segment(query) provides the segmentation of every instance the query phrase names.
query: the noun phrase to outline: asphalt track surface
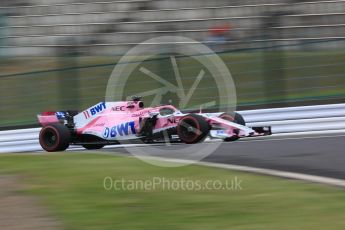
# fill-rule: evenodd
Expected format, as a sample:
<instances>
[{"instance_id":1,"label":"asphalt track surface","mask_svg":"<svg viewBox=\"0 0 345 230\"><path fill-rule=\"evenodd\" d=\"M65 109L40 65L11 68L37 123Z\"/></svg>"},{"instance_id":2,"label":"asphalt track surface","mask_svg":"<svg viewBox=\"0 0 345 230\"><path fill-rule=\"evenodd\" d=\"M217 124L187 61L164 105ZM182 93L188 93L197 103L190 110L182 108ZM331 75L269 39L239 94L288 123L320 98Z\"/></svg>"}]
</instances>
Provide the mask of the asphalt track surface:
<instances>
[{"instance_id":1,"label":"asphalt track surface","mask_svg":"<svg viewBox=\"0 0 345 230\"><path fill-rule=\"evenodd\" d=\"M221 143L217 150L207 157L202 161L217 163L229 164L269 169L313 175L341 179L345 179L345 134L334 134L332 135L312 135L276 137L259 138L255 138L229 143ZM153 146L156 150L152 155L155 156L180 159L190 154L186 150L186 144L177 143L169 146L164 144ZM117 147L113 149L109 148L100 151L117 152L129 154L126 148ZM170 149L179 150L179 154L159 154L162 150ZM214 145L214 142L200 143L199 145Z\"/></svg>"}]
</instances>

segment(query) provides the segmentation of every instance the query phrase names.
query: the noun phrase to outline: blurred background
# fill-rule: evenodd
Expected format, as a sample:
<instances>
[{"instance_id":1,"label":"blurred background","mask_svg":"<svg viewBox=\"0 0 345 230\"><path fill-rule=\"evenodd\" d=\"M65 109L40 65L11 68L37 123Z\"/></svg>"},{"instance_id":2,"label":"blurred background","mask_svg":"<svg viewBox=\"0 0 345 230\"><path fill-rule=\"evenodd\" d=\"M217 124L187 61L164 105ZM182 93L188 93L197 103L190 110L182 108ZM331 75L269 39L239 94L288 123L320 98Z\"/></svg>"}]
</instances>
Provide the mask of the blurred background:
<instances>
[{"instance_id":1,"label":"blurred background","mask_svg":"<svg viewBox=\"0 0 345 230\"><path fill-rule=\"evenodd\" d=\"M36 114L45 110L82 109L104 100L106 85L110 75L119 58L134 46L150 38L167 35L189 37L205 44L217 53L230 69L237 89L238 109L281 107L295 105L307 105L342 102L345 98L345 1L341 0L318 1L278 0L117 0L0 0L0 127L36 124ZM198 75L191 61L176 57L184 79L192 79ZM205 91L205 84L200 87L196 96L200 102L214 97L214 89L210 85ZM150 65L162 76L169 77L163 73L167 69L166 58L153 59ZM145 79L138 83L133 78L131 92L133 93L152 83Z\"/></svg>"}]
</instances>

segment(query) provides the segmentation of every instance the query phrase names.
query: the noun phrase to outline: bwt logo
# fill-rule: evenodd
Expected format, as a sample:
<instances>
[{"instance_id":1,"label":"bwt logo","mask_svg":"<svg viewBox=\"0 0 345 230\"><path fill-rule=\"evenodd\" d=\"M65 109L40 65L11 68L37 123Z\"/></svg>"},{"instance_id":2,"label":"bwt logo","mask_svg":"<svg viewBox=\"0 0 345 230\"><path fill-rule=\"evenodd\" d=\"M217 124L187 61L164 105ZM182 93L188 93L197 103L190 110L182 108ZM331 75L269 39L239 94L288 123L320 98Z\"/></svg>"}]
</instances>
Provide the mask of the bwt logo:
<instances>
[{"instance_id":1,"label":"bwt logo","mask_svg":"<svg viewBox=\"0 0 345 230\"><path fill-rule=\"evenodd\" d=\"M102 102L98 104L90 109L91 116L93 116L98 113L104 110L105 108L106 110L106 103L104 102ZM89 118L90 116L89 111L87 110L83 112L83 113L85 117L85 118Z\"/></svg>"},{"instance_id":2,"label":"bwt logo","mask_svg":"<svg viewBox=\"0 0 345 230\"><path fill-rule=\"evenodd\" d=\"M92 116L96 114L106 108L106 106L105 102L103 102L99 104L90 109L91 114Z\"/></svg>"},{"instance_id":3,"label":"bwt logo","mask_svg":"<svg viewBox=\"0 0 345 230\"><path fill-rule=\"evenodd\" d=\"M108 127L105 128L103 133L103 137L106 138L110 138L108 137L114 138L119 135L122 136L128 135L131 134L136 134L135 126L135 122L133 121L129 122L128 122L117 125L112 127L111 129Z\"/></svg>"}]
</instances>

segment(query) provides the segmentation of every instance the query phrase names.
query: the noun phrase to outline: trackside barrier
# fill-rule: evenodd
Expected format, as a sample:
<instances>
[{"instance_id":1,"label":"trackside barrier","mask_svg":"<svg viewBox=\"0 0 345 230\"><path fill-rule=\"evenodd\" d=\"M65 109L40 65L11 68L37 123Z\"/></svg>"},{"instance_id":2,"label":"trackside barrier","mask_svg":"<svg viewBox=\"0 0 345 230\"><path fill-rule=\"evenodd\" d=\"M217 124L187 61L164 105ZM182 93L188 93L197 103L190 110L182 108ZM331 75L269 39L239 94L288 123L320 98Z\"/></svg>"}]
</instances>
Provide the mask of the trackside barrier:
<instances>
[{"instance_id":1,"label":"trackside barrier","mask_svg":"<svg viewBox=\"0 0 345 230\"><path fill-rule=\"evenodd\" d=\"M261 126L271 126L273 134L286 133L294 133L310 131L314 131L345 130L345 104L333 104L329 105L308 106L298 107L291 107L272 109L251 110L243 111L238 111L244 118L248 126L252 127ZM32 128L30 129L0 131L0 153L14 152L37 151L42 150L38 142L38 137L40 128Z\"/></svg>"}]
</instances>

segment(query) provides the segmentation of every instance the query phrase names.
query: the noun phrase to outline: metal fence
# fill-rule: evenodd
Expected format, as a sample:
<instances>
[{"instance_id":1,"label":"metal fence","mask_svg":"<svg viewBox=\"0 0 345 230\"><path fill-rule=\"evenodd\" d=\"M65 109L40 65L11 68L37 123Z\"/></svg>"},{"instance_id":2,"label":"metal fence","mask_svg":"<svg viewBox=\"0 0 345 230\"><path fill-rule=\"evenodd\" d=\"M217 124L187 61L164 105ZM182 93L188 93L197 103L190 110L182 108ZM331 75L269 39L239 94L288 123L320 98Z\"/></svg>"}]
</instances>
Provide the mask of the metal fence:
<instances>
[{"instance_id":1,"label":"metal fence","mask_svg":"<svg viewBox=\"0 0 345 230\"><path fill-rule=\"evenodd\" d=\"M345 80L344 76L345 46L345 1L341 0L318 1L268 0L214 0L210 1L190 0L159 0L84 1L79 3L71 0L44 1L40 0L29 0L25 1L0 1L0 126L33 123L35 119L35 114L44 110L81 109L104 99L104 92L111 72L121 55L137 44L147 39L164 35L185 36L205 44L217 52L231 71L236 87L239 105L263 107L281 106L300 103L304 105L342 101L345 97ZM176 57L182 74L182 80L194 79L198 67L184 58ZM196 98L201 101L218 96L214 84L207 82L198 87ZM150 67L168 80L173 80L168 68L168 59L162 58L152 60ZM147 85L157 85L144 78L137 83L133 78L131 86L127 89L129 94L138 92Z\"/></svg>"}]
</instances>

